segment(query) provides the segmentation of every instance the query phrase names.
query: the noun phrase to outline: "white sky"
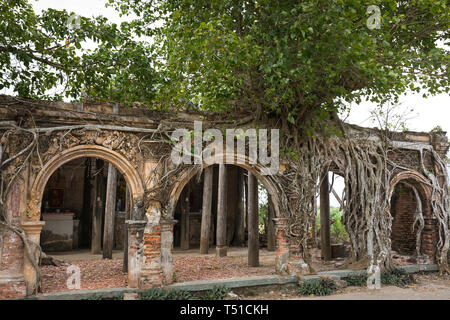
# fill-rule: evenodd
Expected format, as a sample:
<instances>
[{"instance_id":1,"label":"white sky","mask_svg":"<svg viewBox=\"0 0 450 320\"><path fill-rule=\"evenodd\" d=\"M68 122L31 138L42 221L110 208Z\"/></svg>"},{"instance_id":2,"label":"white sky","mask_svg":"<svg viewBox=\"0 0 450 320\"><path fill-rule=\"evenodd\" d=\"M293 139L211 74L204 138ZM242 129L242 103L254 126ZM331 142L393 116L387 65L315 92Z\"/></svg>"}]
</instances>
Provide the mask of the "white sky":
<instances>
[{"instance_id":1,"label":"white sky","mask_svg":"<svg viewBox=\"0 0 450 320\"><path fill-rule=\"evenodd\" d=\"M450 99L449 95L443 94L424 99L421 94L409 94L401 98L402 106L414 107L414 112L417 116L407 122L407 129L414 131L423 131L427 132L439 125L442 129L450 134ZM118 13L112 8L105 8L106 0L30 0L36 12L49 8L62 9L88 17L102 15L114 22L119 23L125 19L124 17L120 18ZM348 121L362 126L371 127L376 126L369 119L369 109L375 105L365 102L358 105L353 105ZM342 183L336 183L337 192L340 194L342 189ZM337 201L331 195L331 206L338 206Z\"/></svg>"},{"instance_id":2,"label":"white sky","mask_svg":"<svg viewBox=\"0 0 450 320\"><path fill-rule=\"evenodd\" d=\"M73 12L80 15L88 17L97 16L101 15L113 21L120 21L119 14L112 7L105 8L106 0L28 0L33 6L35 12L39 12L46 9L51 8L61 10L65 9L69 12Z\"/></svg>"}]
</instances>

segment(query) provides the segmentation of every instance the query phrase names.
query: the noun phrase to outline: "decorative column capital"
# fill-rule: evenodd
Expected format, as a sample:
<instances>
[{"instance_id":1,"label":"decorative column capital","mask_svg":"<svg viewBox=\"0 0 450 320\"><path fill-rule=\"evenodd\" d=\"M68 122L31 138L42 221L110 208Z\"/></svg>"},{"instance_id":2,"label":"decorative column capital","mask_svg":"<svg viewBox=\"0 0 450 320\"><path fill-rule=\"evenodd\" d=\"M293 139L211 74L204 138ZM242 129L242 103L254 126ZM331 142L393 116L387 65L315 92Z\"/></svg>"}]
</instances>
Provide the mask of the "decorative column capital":
<instances>
[{"instance_id":1,"label":"decorative column capital","mask_svg":"<svg viewBox=\"0 0 450 320\"><path fill-rule=\"evenodd\" d=\"M40 235L40 233L42 229L45 224L45 221L32 221L30 222L22 222L21 225L25 232L28 236L35 235Z\"/></svg>"},{"instance_id":2,"label":"decorative column capital","mask_svg":"<svg viewBox=\"0 0 450 320\"><path fill-rule=\"evenodd\" d=\"M161 231L170 231L172 230L172 226L175 225L178 221L179 220L169 219L161 219L160 222L161 227Z\"/></svg>"},{"instance_id":3,"label":"decorative column capital","mask_svg":"<svg viewBox=\"0 0 450 320\"><path fill-rule=\"evenodd\" d=\"M126 224L128 228L128 230L133 231L139 231L144 230L147 223L147 221L143 220L126 220Z\"/></svg>"}]
</instances>

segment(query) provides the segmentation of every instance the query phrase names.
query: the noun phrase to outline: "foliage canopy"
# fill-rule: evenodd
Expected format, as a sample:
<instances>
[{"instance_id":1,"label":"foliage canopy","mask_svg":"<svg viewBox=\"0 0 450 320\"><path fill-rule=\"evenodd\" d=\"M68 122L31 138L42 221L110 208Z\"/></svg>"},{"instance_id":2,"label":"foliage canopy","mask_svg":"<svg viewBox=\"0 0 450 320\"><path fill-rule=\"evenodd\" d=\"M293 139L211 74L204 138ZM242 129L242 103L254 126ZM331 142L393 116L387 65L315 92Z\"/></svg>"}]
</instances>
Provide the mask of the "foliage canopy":
<instances>
[{"instance_id":1,"label":"foliage canopy","mask_svg":"<svg viewBox=\"0 0 450 320\"><path fill-rule=\"evenodd\" d=\"M78 100L83 89L92 100L137 101L164 108L193 106L207 110L224 111L235 109L252 111L258 117L264 115L281 119L284 125L312 124L317 117L324 120L344 107L343 102L360 101L362 96L369 96L371 101L395 100L407 90L419 91L423 87L433 94L449 91L448 71L449 59L448 51L443 44L447 43L450 27L448 2L444 0L381 1L377 0L292 1L266 0L213 0L207 1L169 0L106 0L123 15L135 15L135 19L118 26L101 17L81 19L81 29L70 29L65 23L70 16L67 12L50 9L39 15L35 14L26 0L13 0L0 3L0 39L1 87L12 87L19 95L41 97L57 85L65 85L64 95ZM82 45L85 40L97 41L98 47L92 51L83 50ZM379 9L379 14L367 9L374 5Z\"/></svg>"}]
</instances>

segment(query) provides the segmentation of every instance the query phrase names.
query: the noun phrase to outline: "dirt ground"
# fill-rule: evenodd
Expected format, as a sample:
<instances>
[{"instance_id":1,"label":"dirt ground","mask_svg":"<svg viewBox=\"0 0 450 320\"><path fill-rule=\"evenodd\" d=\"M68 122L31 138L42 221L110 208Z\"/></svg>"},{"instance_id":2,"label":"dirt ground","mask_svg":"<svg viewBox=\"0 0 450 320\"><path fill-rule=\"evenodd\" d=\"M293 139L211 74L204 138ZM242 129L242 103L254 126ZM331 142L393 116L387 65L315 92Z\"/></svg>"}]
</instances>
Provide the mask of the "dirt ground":
<instances>
[{"instance_id":1,"label":"dirt ground","mask_svg":"<svg viewBox=\"0 0 450 320\"><path fill-rule=\"evenodd\" d=\"M406 288L401 288L394 286L383 286L379 289L371 290L365 287L357 287L353 286L342 289L331 295L325 296L299 296L295 288L275 290L271 290L252 292L245 294L245 292L240 295L241 299L258 300L450 300L450 275L439 276L437 273L428 273L424 274L415 274L417 284L411 286Z\"/></svg>"},{"instance_id":2,"label":"dirt ground","mask_svg":"<svg viewBox=\"0 0 450 320\"><path fill-rule=\"evenodd\" d=\"M251 276L273 275L275 268L275 253L260 249L260 267L248 267L247 262L247 248L229 248L227 257L221 258L215 257L215 250L211 249L208 255L198 255L198 249L194 249L182 251L177 249L174 250L174 282L184 282L189 281L222 279ZM103 260L101 254L95 255L90 254L89 250L81 250L68 253L53 253L48 255L66 263L60 266L41 266L42 278L42 293L49 293L71 291L67 287L66 282L70 275L66 273L68 266L72 264L80 267L81 275L81 283L80 290L127 287L127 274L122 272L123 256L123 251L113 251L113 260Z\"/></svg>"},{"instance_id":3,"label":"dirt ground","mask_svg":"<svg viewBox=\"0 0 450 320\"><path fill-rule=\"evenodd\" d=\"M215 249L211 247L209 255L198 255L198 249L184 250L174 249L174 282L221 279L254 276L273 275L275 268L275 253L260 249L260 267L247 267L247 248L229 248L227 257L221 258L215 257ZM42 293L51 293L65 291L70 291L66 284L68 278L67 267L71 264L79 266L81 273L81 285L80 290L127 287L127 274L122 272L123 256L123 251L113 251L113 260L103 260L101 254L97 255L90 254L89 250L81 250L68 253L54 253L50 255L66 263L60 266L42 266ZM348 287L330 296L322 297L299 297L295 289L285 289L264 290L260 292L249 291L243 295L244 299L353 299L450 299L450 276L439 277L435 275L425 274L427 275L417 275L418 284L413 287L405 289L394 287L383 287L379 290L370 290L366 288L354 287ZM328 262L321 261L319 249L312 249L313 265L317 271L337 269L343 263L344 259L338 259Z\"/></svg>"}]
</instances>

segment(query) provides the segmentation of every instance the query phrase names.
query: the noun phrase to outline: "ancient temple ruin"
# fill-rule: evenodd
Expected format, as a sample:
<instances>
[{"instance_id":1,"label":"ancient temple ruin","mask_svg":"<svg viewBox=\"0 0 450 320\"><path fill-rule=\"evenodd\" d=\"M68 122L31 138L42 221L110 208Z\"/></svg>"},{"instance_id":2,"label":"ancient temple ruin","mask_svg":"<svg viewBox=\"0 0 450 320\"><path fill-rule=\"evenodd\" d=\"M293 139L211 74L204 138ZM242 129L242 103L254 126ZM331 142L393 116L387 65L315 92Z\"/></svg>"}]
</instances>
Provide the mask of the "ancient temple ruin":
<instances>
[{"instance_id":1,"label":"ancient temple ruin","mask_svg":"<svg viewBox=\"0 0 450 320\"><path fill-rule=\"evenodd\" d=\"M397 252L414 255L438 264L443 271L448 270L449 219L448 179L444 160L450 145L444 132L387 132L345 124L347 138L359 153L349 152L338 143L342 138L330 137L329 149L317 147L321 156L316 168L305 169L282 152L277 175L266 175L261 164L237 163L234 153L214 154L209 164L173 164L169 158L174 144L170 139L170 132L177 128L193 129L193 121L202 121L204 129L248 128L251 124L252 114L231 116L193 111L175 112L154 111L139 105L130 107L111 103L71 103L36 101L0 96L1 223L0 228L0 298L22 297L36 293L39 282L39 243L44 252L85 247L104 256L114 248L123 249L128 272L128 286L132 288L167 285L173 280L172 250L174 246L182 248L198 248L200 253L216 250L219 256L227 255L227 247L248 245L249 265L257 266L259 245L257 207L257 180L267 189L270 203L267 246L276 251L276 271L281 274L307 271L308 257L307 250L313 197L320 189L322 222L325 231L329 222L329 184L327 172L333 172L346 179L344 221L351 240L352 258L359 262L367 255L367 266L386 262L391 249ZM373 153L367 153L365 173L355 177L351 167L353 158L365 157L364 148L372 148ZM324 255L331 255L330 243L325 234L321 242ZM374 205L365 209L354 197L366 197L365 202ZM364 177L377 177L386 184L369 183ZM298 150L314 166L312 155ZM308 178L316 188L302 187ZM300 261L297 268L291 268L293 260ZM372 154L379 154L382 163ZM316 171L320 179L311 174Z\"/></svg>"}]
</instances>

